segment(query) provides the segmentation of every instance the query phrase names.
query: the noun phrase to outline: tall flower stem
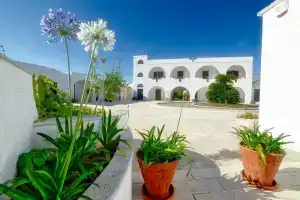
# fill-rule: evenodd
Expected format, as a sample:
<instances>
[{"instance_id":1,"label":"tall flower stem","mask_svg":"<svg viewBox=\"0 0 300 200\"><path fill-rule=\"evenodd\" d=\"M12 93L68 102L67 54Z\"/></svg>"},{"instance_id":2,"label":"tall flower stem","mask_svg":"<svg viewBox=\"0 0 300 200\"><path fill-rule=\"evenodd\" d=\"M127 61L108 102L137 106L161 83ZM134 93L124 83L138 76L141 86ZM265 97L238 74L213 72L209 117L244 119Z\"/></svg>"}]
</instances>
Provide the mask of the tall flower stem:
<instances>
[{"instance_id":1,"label":"tall flower stem","mask_svg":"<svg viewBox=\"0 0 300 200\"><path fill-rule=\"evenodd\" d=\"M79 111L76 123L76 127L75 131L76 133L79 127L80 123L80 122L82 119L82 108L84 101L84 100L86 97L86 91L87 85L91 71L91 70L93 63L93 56L95 52L97 46L97 42L95 41L93 45L92 51L91 53L89 66L84 85L81 98Z\"/></svg>"},{"instance_id":2,"label":"tall flower stem","mask_svg":"<svg viewBox=\"0 0 300 200\"><path fill-rule=\"evenodd\" d=\"M72 103L72 97L71 76L70 61L69 54L68 41L67 36L64 36L65 45L66 49L67 61L68 73L68 77L69 93L69 99L70 107L69 111L70 117L69 129L71 134L73 134L72 127L73 129L72 118L73 117L72 110L73 110L72 107L73 106Z\"/></svg>"},{"instance_id":3,"label":"tall flower stem","mask_svg":"<svg viewBox=\"0 0 300 200\"><path fill-rule=\"evenodd\" d=\"M105 85L105 63L106 61L104 57L102 60L102 100L101 98L102 102L102 112L104 109L104 100L105 96L104 98L105 94L105 87L104 89Z\"/></svg>"},{"instance_id":4,"label":"tall flower stem","mask_svg":"<svg viewBox=\"0 0 300 200\"><path fill-rule=\"evenodd\" d=\"M184 93L183 91L183 95L181 103L181 108L179 117L177 125L176 132L178 132L179 126L181 119L182 112L183 108L183 104L185 97Z\"/></svg>"}]
</instances>

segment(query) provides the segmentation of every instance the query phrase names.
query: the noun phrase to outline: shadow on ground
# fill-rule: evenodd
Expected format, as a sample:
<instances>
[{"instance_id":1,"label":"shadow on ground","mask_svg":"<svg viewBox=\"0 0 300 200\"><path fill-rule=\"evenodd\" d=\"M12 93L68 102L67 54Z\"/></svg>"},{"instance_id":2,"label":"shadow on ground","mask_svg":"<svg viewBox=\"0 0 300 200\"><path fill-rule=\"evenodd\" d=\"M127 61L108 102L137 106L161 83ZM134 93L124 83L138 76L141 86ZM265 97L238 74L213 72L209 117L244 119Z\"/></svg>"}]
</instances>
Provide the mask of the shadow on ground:
<instances>
[{"instance_id":1,"label":"shadow on ground","mask_svg":"<svg viewBox=\"0 0 300 200\"><path fill-rule=\"evenodd\" d=\"M227 161L225 160L240 159L241 157L240 152L237 150L236 150L223 149L218 152L214 154L209 154L205 155L210 159L215 160L223 160Z\"/></svg>"},{"instance_id":2,"label":"shadow on ground","mask_svg":"<svg viewBox=\"0 0 300 200\"><path fill-rule=\"evenodd\" d=\"M180 161L173 183L176 188L177 194L176 192L175 200L179 199L190 200L210 199L219 200L269 200L273 199L284 200L299 200L300 182L299 184L300 176L300 168L287 168L280 170L276 178L277 182L280 184L280 188L275 191L267 191L255 188L247 184L240 175L240 168L235 168L232 170L221 169L214 161L222 159L228 160L241 158L239 152L226 149L224 149L217 153L209 155L203 155L191 150L186 151L186 157ZM143 182L141 177L139 182L133 182L133 199L140 199L139 192ZM135 157L133 161L133 172L139 173L140 171ZM138 139L134 139L133 146L138 149L142 141Z\"/></svg>"}]
</instances>

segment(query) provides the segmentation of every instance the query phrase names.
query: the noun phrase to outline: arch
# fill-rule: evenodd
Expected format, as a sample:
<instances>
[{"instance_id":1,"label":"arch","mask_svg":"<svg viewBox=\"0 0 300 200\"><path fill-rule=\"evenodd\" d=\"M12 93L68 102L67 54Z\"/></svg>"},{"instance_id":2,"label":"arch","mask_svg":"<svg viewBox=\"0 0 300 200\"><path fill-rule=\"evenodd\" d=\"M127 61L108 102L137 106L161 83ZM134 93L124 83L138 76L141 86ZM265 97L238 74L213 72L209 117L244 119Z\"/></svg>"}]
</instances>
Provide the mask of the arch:
<instances>
[{"instance_id":1,"label":"arch","mask_svg":"<svg viewBox=\"0 0 300 200\"><path fill-rule=\"evenodd\" d=\"M178 86L178 87L173 88L170 94L171 100L182 100L182 97L179 96L181 96L180 93L182 93L185 89L188 93L188 94L186 98L185 97L185 101L189 101L190 99L190 94L189 90L182 86Z\"/></svg>"},{"instance_id":2,"label":"arch","mask_svg":"<svg viewBox=\"0 0 300 200\"><path fill-rule=\"evenodd\" d=\"M243 66L239 65L234 65L230 66L227 70L226 75L231 74L235 76L239 79L244 78L246 78L246 72Z\"/></svg>"},{"instance_id":3,"label":"arch","mask_svg":"<svg viewBox=\"0 0 300 200\"><path fill-rule=\"evenodd\" d=\"M201 67L196 71L195 78L205 79L209 80L207 79L214 79L219 72L217 68L211 65L206 65Z\"/></svg>"},{"instance_id":4,"label":"arch","mask_svg":"<svg viewBox=\"0 0 300 200\"><path fill-rule=\"evenodd\" d=\"M203 87L201 88L196 92L195 97L196 101L199 102L205 102L207 101L206 96L206 92L208 89L208 87Z\"/></svg>"},{"instance_id":5,"label":"arch","mask_svg":"<svg viewBox=\"0 0 300 200\"><path fill-rule=\"evenodd\" d=\"M151 88L148 93L148 100L165 100L165 94L166 94L164 89L163 88L158 86L155 86Z\"/></svg>"},{"instance_id":6,"label":"arch","mask_svg":"<svg viewBox=\"0 0 300 200\"><path fill-rule=\"evenodd\" d=\"M180 79L188 78L190 77L190 73L187 67L183 66L176 66L178 67L174 67L171 72L170 76L171 78ZM180 77L178 72L179 72L181 71L183 72L182 76L183 74L183 77Z\"/></svg>"},{"instance_id":7,"label":"arch","mask_svg":"<svg viewBox=\"0 0 300 200\"><path fill-rule=\"evenodd\" d=\"M138 63L139 64L144 64L144 61L143 60L139 60Z\"/></svg>"},{"instance_id":8,"label":"arch","mask_svg":"<svg viewBox=\"0 0 300 200\"><path fill-rule=\"evenodd\" d=\"M138 73L137 77L143 77L143 73L141 72L139 73Z\"/></svg>"},{"instance_id":9,"label":"arch","mask_svg":"<svg viewBox=\"0 0 300 200\"><path fill-rule=\"evenodd\" d=\"M143 88L143 83L142 85L141 83L137 85L137 88Z\"/></svg>"},{"instance_id":10,"label":"arch","mask_svg":"<svg viewBox=\"0 0 300 200\"><path fill-rule=\"evenodd\" d=\"M80 80L74 83L74 95L73 97L76 102L80 102L82 95L83 88L84 86L85 80ZM89 100L90 103L92 100L92 95L90 95ZM88 93L88 90L87 91Z\"/></svg>"},{"instance_id":11,"label":"arch","mask_svg":"<svg viewBox=\"0 0 300 200\"><path fill-rule=\"evenodd\" d=\"M148 74L148 78L154 79L158 79L165 78L166 73L165 72L163 68L158 66L156 67L151 68L151 69Z\"/></svg>"},{"instance_id":12,"label":"arch","mask_svg":"<svg viewBox=\"0 0 300 200\"><path fill-rule=\"evenodd\" d=\"M239 93L240 95L240 103L245 103L245 93L243 89L239 87L235 87Z\"/></svg>"}]
</instances>

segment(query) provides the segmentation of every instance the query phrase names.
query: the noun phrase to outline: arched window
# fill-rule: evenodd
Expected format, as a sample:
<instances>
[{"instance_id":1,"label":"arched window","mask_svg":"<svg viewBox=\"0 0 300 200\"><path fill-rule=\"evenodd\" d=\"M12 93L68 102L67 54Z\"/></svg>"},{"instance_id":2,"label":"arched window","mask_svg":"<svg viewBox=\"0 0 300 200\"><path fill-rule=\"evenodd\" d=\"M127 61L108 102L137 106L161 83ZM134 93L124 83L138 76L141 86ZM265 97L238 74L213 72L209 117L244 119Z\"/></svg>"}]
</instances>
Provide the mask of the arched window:
<instances>
[{"instance_id":1,"label":"arched window","mask_svg":"<svg viewBox=\"0 0 300 200\"><path fill-rule=\"evenodd\" d=\"M143 77L143 73L139 72L141 73L138 73L137 77Z\"/></svg>"},{"instance_id":2,"label":"arched window","mask_svg":"<svg viewBox=\"0 0 300 200\"><path fill-rule=\"evenodd\" d=\"M137 87L139 88L143 88L143 84L138 84Z\"/></svg>"},{"instance_id":3,"label":"arched window","mask_svg":"<svg viewBox=\"0 0 300 200\"><path fill-rule=\"evenodd\" d=\"M139 60L138 63L139 64L144 64L143 60Z\"/></svg>"}]
</instances>

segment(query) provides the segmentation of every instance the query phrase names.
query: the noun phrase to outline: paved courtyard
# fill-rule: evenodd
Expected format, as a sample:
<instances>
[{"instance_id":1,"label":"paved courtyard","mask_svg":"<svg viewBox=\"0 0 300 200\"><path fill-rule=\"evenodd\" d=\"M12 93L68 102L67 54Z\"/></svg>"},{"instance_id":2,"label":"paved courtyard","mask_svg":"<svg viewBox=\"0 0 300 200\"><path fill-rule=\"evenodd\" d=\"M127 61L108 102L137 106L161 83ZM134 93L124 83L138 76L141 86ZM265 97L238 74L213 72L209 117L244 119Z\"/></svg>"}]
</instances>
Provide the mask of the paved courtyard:
<instances>
[{"instance_id":1,"label":"paved courtyard","mask_svg":"<svg viewBox=\"0 0 300 200\"><path fill-rule=\"evenodd\" d=\"M298 153L289 151L283 162L276 179L280 186L278 190L274 192L270 192L257 189L248 186L241 178L239 174L242 168L240 158L238 142L235 135L231 133L233 126L244 125L251 125L254 121L248 120L237 119L236 116L241 111L200 108L184 108L179 129L180 133L185 133L190 143L191 148L188 152L188 156L182 160L174 178L175 194L175 200L266 200L273 199L300 200L300 154ZM177 121L179 116L180 108L176 107L157 106L156 102L141 102L129 104L130 112L130 117L128 123L134 134L134 144L137 149L142 139L134 129L148 129L154 125L159 126L166 125L166 132L170 132L176 130ZM141 192L141 188L143 181L136 160L134 160L133 167L133 200L142 200ZM128 105L119 105L110 107L116 109L122 109ZM189 167L192 159L192 169L190 174L186 177Z\"/></svg>"}]
</instances>

